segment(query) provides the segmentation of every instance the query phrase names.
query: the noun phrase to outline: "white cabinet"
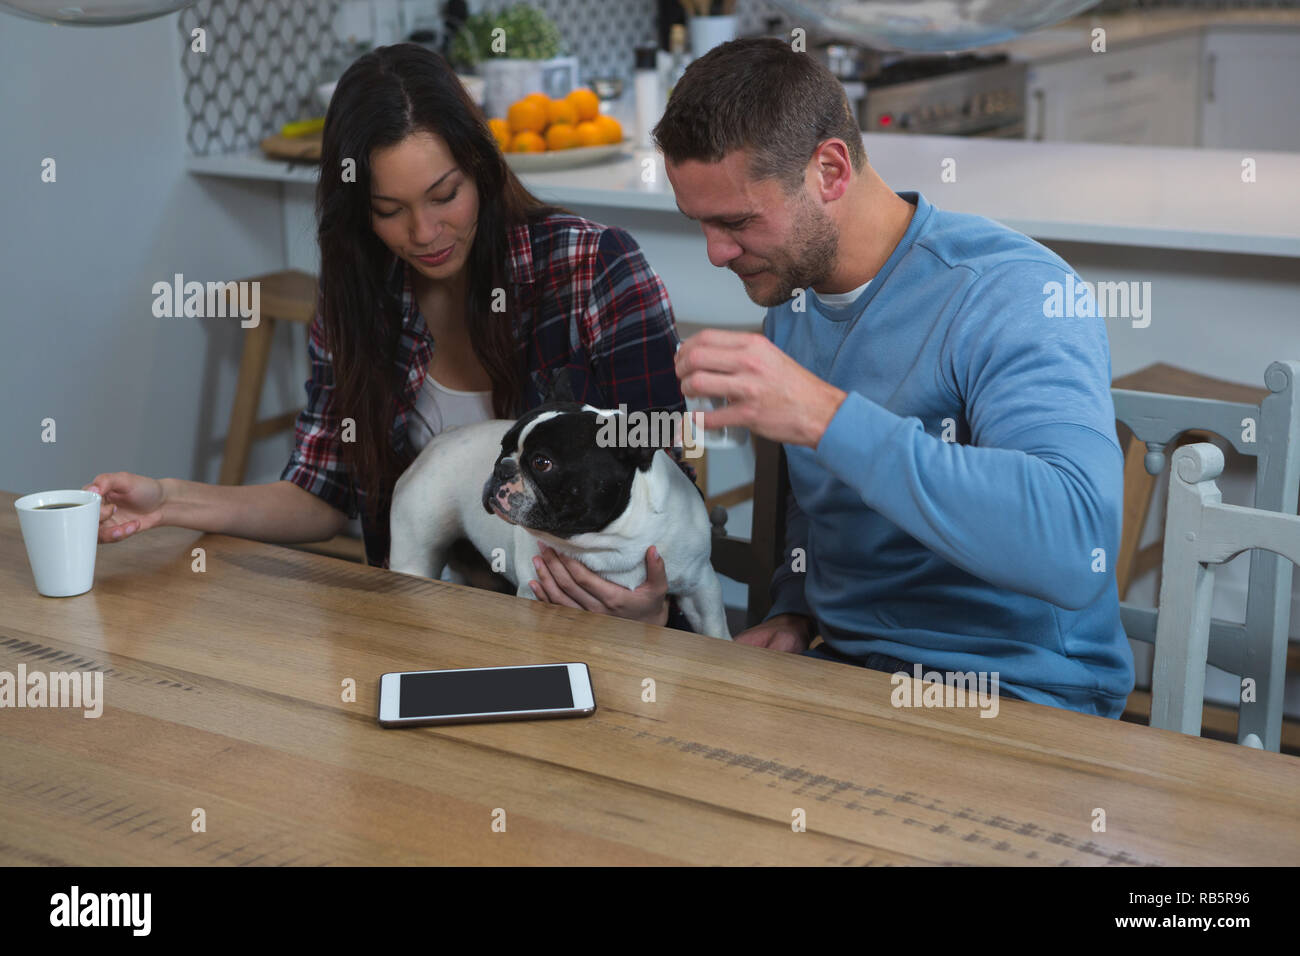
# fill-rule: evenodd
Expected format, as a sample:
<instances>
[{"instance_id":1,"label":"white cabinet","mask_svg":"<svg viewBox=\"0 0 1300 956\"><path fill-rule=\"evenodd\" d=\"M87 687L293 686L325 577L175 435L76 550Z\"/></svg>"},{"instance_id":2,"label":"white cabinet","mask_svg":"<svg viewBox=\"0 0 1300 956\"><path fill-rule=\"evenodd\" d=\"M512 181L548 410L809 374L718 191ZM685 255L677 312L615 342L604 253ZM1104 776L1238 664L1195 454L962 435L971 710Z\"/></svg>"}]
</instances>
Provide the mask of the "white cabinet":
<instances>
[{"instance_id":1,"label":"white cabinet","mask_svg":"<svg viewBox=\"0 0 1300 956\"><path fill-rule=\"evenodd\" d=\"M1206 31L1201 68L1202 101L1199 145L1206 147L1300 151L1300 30L1248 30L1209 27Z\"/></svg>"},{"instance_id":2,"label":"white cabinet","mask_svg":"<svg viewBox=\"0 0 1300 956\"><path fill-rule=\"evenodd\" d=\"M1198 66L1202 44L1200 32L1094 53L1087 53L1064 60L1031 64L1027 75L1026 138L1032 140L1088 142L1160 146L1196 146L1198 134Z\"/></svg>"}]
</instances>

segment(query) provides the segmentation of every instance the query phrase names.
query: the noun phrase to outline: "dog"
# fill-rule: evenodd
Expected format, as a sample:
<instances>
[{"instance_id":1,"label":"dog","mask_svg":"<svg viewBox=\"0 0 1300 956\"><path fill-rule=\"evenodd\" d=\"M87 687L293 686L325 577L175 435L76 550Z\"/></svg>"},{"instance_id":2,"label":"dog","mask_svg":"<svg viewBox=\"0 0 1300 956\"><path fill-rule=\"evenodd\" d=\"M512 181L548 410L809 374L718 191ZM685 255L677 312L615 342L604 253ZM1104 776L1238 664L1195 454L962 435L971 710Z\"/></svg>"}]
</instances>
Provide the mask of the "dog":
<instances>
[{"instance_id":1,"label":"dog","mask_svg":"<svg viewBox=\"0 0 1300 956\"><path fill-rule=\"evenodd\" d=\"M540 406L514 422L497 419L463 426L434 437L397 481L390 510L390 570L432 578L440 577L454 542L464 537L514 586L519 597L536 599L528 585L540 542L578 560L605 579L631 589L645 582L645 552L653 544L664 562L671 593L696 633L730 640L719 580L710 563L711 528L702 493L661 446L608 442L610 417L621 413L570 401L559 401Z\"/></svg>"}]
</instances>

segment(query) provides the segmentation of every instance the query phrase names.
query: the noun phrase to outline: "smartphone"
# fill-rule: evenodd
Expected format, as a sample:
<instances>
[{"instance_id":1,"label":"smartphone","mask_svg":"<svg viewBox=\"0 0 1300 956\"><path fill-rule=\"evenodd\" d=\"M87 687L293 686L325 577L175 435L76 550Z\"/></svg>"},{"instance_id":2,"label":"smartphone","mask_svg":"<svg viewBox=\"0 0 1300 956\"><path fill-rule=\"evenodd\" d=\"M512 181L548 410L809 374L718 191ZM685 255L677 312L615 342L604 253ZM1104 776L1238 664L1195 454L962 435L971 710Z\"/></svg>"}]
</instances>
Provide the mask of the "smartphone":
<instances>
[{"instance_id":1,"label":"smartphone","mask_svg":"<svg viewBox=\"0 0 1300 956\"><path fill-rule=\"evenodd\" d=\"M379 724L389 727L588 716L596 711L596 707L588 669L585 663L557 663L553 664L384 673L380 679Z\"/></svg>"}]
</instances>

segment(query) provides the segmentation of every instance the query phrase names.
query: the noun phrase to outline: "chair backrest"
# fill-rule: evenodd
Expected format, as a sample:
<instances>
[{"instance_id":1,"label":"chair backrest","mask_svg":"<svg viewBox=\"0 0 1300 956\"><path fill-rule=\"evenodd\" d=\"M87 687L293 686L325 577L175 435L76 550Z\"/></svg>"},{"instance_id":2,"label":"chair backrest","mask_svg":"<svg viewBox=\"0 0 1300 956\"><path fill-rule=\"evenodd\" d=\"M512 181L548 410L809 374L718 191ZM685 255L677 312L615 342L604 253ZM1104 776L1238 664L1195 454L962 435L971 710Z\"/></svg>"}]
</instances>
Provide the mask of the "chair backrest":
<instances>
[{"instance_id":1,"label":"chair backrest","mask_svg":"<svg viewBox=\"0 0 1300 956\"><path fill-rule=\"evenodd\" d=\"M1268 393L1258 405L1117 389L1112 389L1117 421L1124 423L1147 448L1145 465L1149 474L1158 474L1166 463L1165 448L1186 430L1207 430L1225 438L1239 453L1257 457L1255 508L1295 515L1300 487L1300 361L1277 361L1268 366L1264 378ZM1208 662L1232 674L1253 676L1257 683L1257 697L1240 705L1237 740L1244 741L1253 733L1270 750L1280 750L1286 651L1290 619L1292 565L1265 551L1253 551L1250 561L1247 606L1244 623L1211 619ZM1159 610L1121 603L1121 621L1129 638L1151 642L1157 639ZM1166 548L1172 535L1166 528Z\"/></svg>"},{"instance_id":2,"label":"chair backrest","mask_svg":"<svg viewBox=\"0 0 1300 956\"><path fill-rule=\"evenodd\" d=\"M783 561L786 518L786 498L789 491L784 452L781 444L753 435L755 466L751 535L748 540L725 534L726 510L716 506L710 516L714 532L711 559L715 571L748 586L747 626L752 626L762 620L771 606L770 586L775 569Z\"/></svg>"},{"instance_id":3,"label":"chair backrest","mask_svg":"<svg viewBox=\"0 0 1300 956\"><path fill-rule=\"evenodd\" d=\"M1300 516L1255 508L1224 505L1214 479L1223 471L1223 454L1217 446L1198 442L1175 451L1169 491L1153 675L1151 725L1195 735L1200 733L1206 666L1210 641L1212 596L1216 567L1246 550L1265 552L1287 562L1287 568L1300 563ZM1259 662L1266 670L1255 670L1253 663L1242 672L1243 679L1262 684L1264 676L1278 684L1284 679L1285 647L1281 659ZM1240 738L1239 742L1256 747L1267 747L1267 740L1253 731Z\"/></svg>"}]
</instances>

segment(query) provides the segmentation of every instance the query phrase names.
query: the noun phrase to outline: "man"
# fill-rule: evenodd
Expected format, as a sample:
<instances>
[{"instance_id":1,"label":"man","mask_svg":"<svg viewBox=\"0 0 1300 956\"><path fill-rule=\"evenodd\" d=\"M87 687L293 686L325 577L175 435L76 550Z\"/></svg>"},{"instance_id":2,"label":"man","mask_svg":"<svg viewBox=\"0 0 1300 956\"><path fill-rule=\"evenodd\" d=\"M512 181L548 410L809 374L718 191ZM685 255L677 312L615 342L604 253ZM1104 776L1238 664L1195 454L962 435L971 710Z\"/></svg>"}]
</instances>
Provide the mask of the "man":
<instances>
[{"instance_id":1,"label":"man","mask_svg":"<svg viewBox=\"0 0 1300 956\"><path fill-rule=\"evenodd\" d=\"M1046 318L1046 292L1073 272L1066 262L1039 244L986 218L940 211L918 193L894 193L868 165L842 86L813 58L769 38L732 41L711 51L687 68L654 132L681 212L702 224L711 263L737 273L752 301L767 307L763 335L709 330L684 342L675 362L686 396L725 396L730 405L705 417L705 427L742 426L785 445L792 493L786 537L788 563L774 576L772 613L737 641L787 651L806 652L815 633L825 642L810 654L878 669L998 672L1002 694L1109 717L1118 717L1134 681L1131 652L1120 623L1113 565L1122 523L1122 458L1115 432L1107 338L1101 318Z\"/></svg>"}]
</instances>

